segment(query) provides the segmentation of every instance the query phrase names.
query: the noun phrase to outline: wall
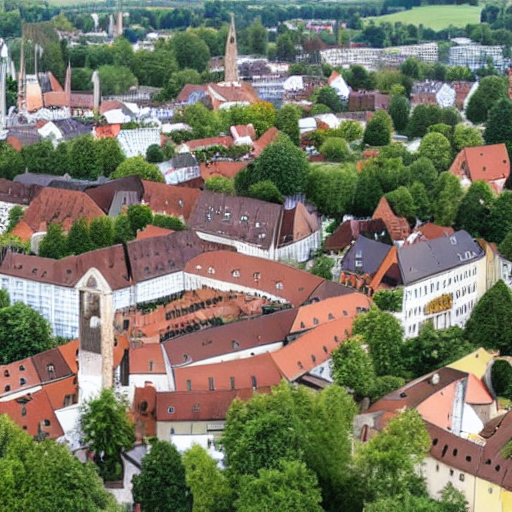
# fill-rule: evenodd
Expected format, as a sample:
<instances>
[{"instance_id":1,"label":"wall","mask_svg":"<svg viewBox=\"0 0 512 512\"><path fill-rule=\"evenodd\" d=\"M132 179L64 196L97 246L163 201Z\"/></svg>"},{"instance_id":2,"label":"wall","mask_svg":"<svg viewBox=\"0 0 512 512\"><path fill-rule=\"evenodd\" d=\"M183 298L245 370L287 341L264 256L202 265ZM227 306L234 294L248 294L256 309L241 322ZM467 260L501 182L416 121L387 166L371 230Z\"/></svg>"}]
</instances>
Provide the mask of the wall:
<instances>
[{"instance_id":1,"label":"wall","mask_svg":"<svg viewBox=\"0 0 512 512\"><path fill-rule=\"evenodd\" d=\"M277 259L281 261L285 260L297 262L304 262L310 259L311 255L311 252L317 250L321 243L321 232L319 230L305 238L281 247L277 248Z\"/></svg>"},{"instance_id":2,"label":"wall","mask_svg":"<svg viewBox=\"0 0 512 512\"><path fill-rule=\"evenodd\" d=\"M474 512L475 493L476 477L470 474L462 472L447 465L427 455L419 472L426 478L427 490L430 496L435 499L439 499L440 493L447 484L451 483L456 489L464 494L469 505L468 512ZM492 512L490 508L485 512Z\"/></svg>"},{"instance_id":3,"label":"wall","mask_svg":"<svg viewBox=\"0 0 512 512\"><path fill-rule=\"evenodd\" d=\"M174 434L181 435L189 435L193 434L197 435L212 434L216 437L220 437L224 426L224 420L217 420L215 421L179 421L175 422L167 421L157 421L157 427L156 434L158 439L162 440L169 441L171 437L171 429L174 429Z\"/></svg>"},{"instance_id":4,"label":"wall","mask_svg":"<svg viewBox=\"0 0 512 512\"><path fill-rule=\"evenodd\" d=\"M185 287L184 282L184 272L174 272L157 278L156 278L141 282L135 285L135 303L139 303L153 300L183 291Z\"/></svg>"},{"instance_id":5,"label":"wall","mask_svg":"<svg viewBox=\"0 0 512 512\"><path fill-rule=\"evenodd\" d=\"M202 239L208 241L235 247L240 253L265 259L269 259L273 260L276 259L275 252L273 245L267 250L262 249L254 245L241 242L232 238L206 233L199 231L194 232Z\"/></svg>"},{"instance_id":6,"label":"wall","mask_svg":"<svg viewBox=\"0 0 512 512\"><path fill-rule=\"evenodd\" d=\"M13 203L4 202L0 201L0 234L4 234L6 231L9 222L8 217L10 211L13 207L18 206L17 204Z\"/></svg>"},{"instance_id":7,"label":"wall","mask_svg":"<svg viewBox=\"0 0 512 512\"><path fill-rule=\"evenodd\" d=\"M480 478L476 478L475 502L474 506L474 510L469 512L510 512L510 509L503 508L501 496L503 490L497 485L489 482Z\"/></svg>"}]
</instances>

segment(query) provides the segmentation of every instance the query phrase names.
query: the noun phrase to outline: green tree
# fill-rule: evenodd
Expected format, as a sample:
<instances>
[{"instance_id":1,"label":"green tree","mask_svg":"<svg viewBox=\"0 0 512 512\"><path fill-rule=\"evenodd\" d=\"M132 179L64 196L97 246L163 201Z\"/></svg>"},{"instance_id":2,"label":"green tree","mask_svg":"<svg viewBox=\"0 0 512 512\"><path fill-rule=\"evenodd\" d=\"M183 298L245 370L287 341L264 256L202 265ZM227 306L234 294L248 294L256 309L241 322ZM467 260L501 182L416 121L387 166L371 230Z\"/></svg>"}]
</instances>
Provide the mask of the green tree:
<instances>
[{"instance_id":1,"label":"green tree","mask_svg":"<svg viewBox=\"0 0 512 512\"><path fill-rule=\"evenodd\" d=\"M491 380L493 389L497 396L509 399L512 399L512 367L507 360L494 360L491 370Z\"/></svg>"},{"instance_id":2,"label":"green tree","mask_svg":"<svg viewBox=\"0 0 512 512\"><path fill-rule=\"evenodd\" d=\"M55 162L55 151L52 142L49 140L45 140L35 144L23 147L21 153L25 163L25 167L29 172L49 174L55 174L55 170L54 166Z\"/></svg>"},{"instance_id":3,"label":"green tree","mask_svg":"<svg viewBox=\"0 0 512 512\"><path fill-rule=\"evenodd\" d=\"M2 288L1 290L0 288L0 309L10 306L10 298L9 294L7 290Z\"/></svg>"},{"instance_id":4,"label":"green tree","mask_svg":"<svg viewBox=\"0 0 512 512\"><path fill-rule=\"evenodd\" d=\"M0 419L0 455L2 471L2 478L0 482L0 497L3 509L13 512L49 512L57 510L72 510L78 512L91 512L100 510L104 512L120 512L115 499L104 487L93 464L89 462L83 464L70 451L67 446L48 439L37 443L6 414L1 414ZM64 474L68 478L61 478Z\"/></svg>"},{"instance_id":5,"label":"green tree","mask_svg":"<svg viewBox=\"0 0 512 512\"><path fill-rule=\"evenodd\" d=\"M408 57L400 66L400 71L405 75L410 77L414 79L420 79L420 62L418 58L412 57Z\"/></svg>"},{"instance_id":6,"label":"green tree","mask_svg":"<svg viewBox=\"0 0 512 512\"><path fill-rule=\"evenodd\" d=\"M254 20L254 21L250 27L248 27L248 41L251 54L266 56L267 50L268 33L266 28L262 24L259 17Z\"/></svg>"},{"instance_id":7,"label":"green tree","mask_svg":"<svg viewBox=\"0 0 512 512\"><path fill-rule=\"evenodd\" d=\"M210 457L205 449L196 444L185 453L184 457L184 461L186 476L186 482L193 496L193 512L229 512L233 498L231 489L228 480L225 475L217 466L217 462Z\"/></svg>"},{"instance_id":8,"label":"green tree","mask_svg":"<svg viewBox=\"0 0 512 512\"><path fill-rule=\"evenodd\" d=\"M435 133L429 133L422 138L418 152L421 157L429 158L432 162L439 173L446 171L450 166L452 162L452 151L450 142L442 134L433 132Z\"/></svg>"},{"instance_id":9,"label":"green tree","mask_svg":"<svg viewBox=\"0 0 512 512\"><path fill-rule=\"evenodd\" d=\"M435 186L438 176L437 170L431 160L425 157L420 157L409 166L410 177L413 182L417 181L421 183L425 186L431 197L433 196Z\"/></svg>"},{"instance_id":10,"label":"green tree","mask_svg":"<svg viewBox=\"0 0 512 512\"><path fill-rule=\"evenodd\" d=\"M444 136L450 143L451 144L453 144L453 130L451 126L443 123L439 123L439 124L432 125L428 127L428 133L438 133Z\"/></svg>"},{"instance_id":11,"label":"green tree","mask_svg":"<svg viewBox=\"0 0 512 512\"><path fill-rule=\"evenodd\" d=\"M506 259L511 260L512 260L512 232L509 232L498 246L499 251Z\"/></svg>"},{"instance_id":12,"label":"green tree","mask_svg":"<svg viewBox=\"0 0 512 512\"><path fill-rule=\"evenodd\" d=\"M400 376L402 372L401 354L402 338L402 328L400 322L392 314L380 311L378 308L372 307L369 312L357 316L354 321L352 331L352 335L361 335L369 347L370 354L377 376L388 375Z\"/></svg>"},{"instance_id":13,"label":"green tree","mask_svg":"<svg viewBox=\"0 0 512 512\"><path fill-rule=\"evenodd\" d=\"M176 217L162 214L155 214L153 217L152 225L175 231L180 231L186 229L186 227L182 220Z\"/></svg>"},{"instance_id":14,"label":"green tree","mask_svg":"<svg viewBox=\"0 0 512 512\"><path fill-rule=\"evenodd\" d=\"M114 242L117 244L125 243L134 239L135 235L133 231L129 220L127 215L120 215L115 218L113 226L114 238Z\"/></svg>"},{"instance_id":15,"label":"green tree","mask_svg":"<svg viewBox=\"0 0 512 512\"><path fill-rule=\"evenodd\" d=\"M101 174L102 168L97 144L92 135L84 135L73 140L70 153L70 173L73 178L94 180Z\"/></svg>"},{"instance_id":16,"label":"green tree","mask_svg":"<svg viewBox=\"0 0 512 512\"><path fill-rule=\"evenodd\" d=\"M114 228L112 219L107 216L102 216L91 220L89 231L91 241L95 249L108 247L114 244Z\"/></svg>"},{"instance_id":17,"label":"green tree","mask_svg":"<svg viewBox=\"0 0 512 512\"><path fill-rule=\"evenodd\" d=\"M433 207L434 217L436 223L442 226L451 226L455 221L459 203L463 195L463 191L459 179L454 175L448 172L444 172L440 174L435 187Z\"/></svg>"},{"instance_id":18,"label":"green tree","mask_svg":"<svg viewBox=\"0 0 512 512\"><path fill-rule=\"evenodd\" d=\"M179 453L174 445L168 442L156 439L151 443L151 450L142 461L141 474L133 476L133 494L134 502L140 504L142 512L192 512L192 497L185 478L185 469Z\"/></svg>"},{"instance_id":19,"label":"green tree","mask_svg":"<svg viewBox=\"0 0 512 512\"><path fill-rule=\"evenodd\" d=\"M243 483L236 506L238 512L260 512L266 510L289 512L322 512L321 502L322 498L316 475L306 467L304 463L297 461L283 461L278 469L263 469L259 471L258 477L250 476L243 479Z\"/></svg>"},{"instance_id":20,"label":"green tree","mask_svg":"<svg viewBox=\"0 0 512 512\"><path fill-rule=\"evenodd\" d=\"M428 194L427 190L424 184L416 180L409 189L410 194L413 200L415 207L415 213L416 217L422 221L424 221L430 218L432 214L432 206Z\"/></svg>"},{"instance_id":21,"label":"green tree","mask_svg":"<svg viewBox=\"0 0 512 512\"><path fill-rule=\"evenodd\" d=\"M152 144L147 148L146 155L146 160L151 163L159 163L164 161L164 156L162 148L157 144Z\"/></svg>"},{"instance_id":22,"label":"green tree","mask_svg":"<svg viewBox=\"0 0 512 512\"><path fill-rule=\"evenodd\" d=\"M71 89L74 91L91 91L93 88L92 79L93 69L85 68L73 68L72 72L71 81Z\"/></svg>"},{"instance_id":23,"label":"green tree","mask_svg":"<svg viewBox=\"0 0 512 512\"><path fill-rule=\"evenodd\" d=\"M445 108L441 109L441 118L440 122L449 126L454 127L462 121L459 111L454 107L449 108Z\"/></svg>"},{"instance_id":24,"label":"green tree","mask_svg":"<svg viewBox=\"0 0 512 512\"><path fill-rule=\"evenodd\" d=\"M277 111L275 119L275 125L277 129L289 136L292 141L295 145L299 146L300 142L299 120L302 116L302 111L298 106L291 104L286 104Z\"/></svg>"},{"instance_id":25,"label":"green tree","mask_svg":"<svg viewBox=\"0 0 512 512\"><path fill-rule=\"evenodd\" d=\"M215 176L210 178L205 181L205 188L213 192L226 194L229 195L234 195L235 190L234 183L233 179L221 176Z\"/></svg>"},{"instance_id":26,"label":"green tree","mask_svg":"<svg viewBox=\"0 0 512 512\"><path fill-rule=\"evenodd\" d=\"M150 207L148 205L140 204L135 204L128 207L127 214L128 219L134 235L139 231L143 230L146 226L152 222L153 218L153 214Z\"/></svg>"},{"instance_id":27,"label":"green tree","mask_svg":"<svg viewBox=\"0 0 512 512\"><path fill-rule=\"evenodd\" d=\"M16 205L9 210L8 217L8 225L6 231L7 233L11 232L14 228L22 219L24 215L24 210L22 206Z\"/></svg>"},{"instance_id":28,"label":"green tree","mask_svg":"<svg viewBox=\"0 0 512 512\"><path fill-rule=\"evenodd\" d=\"M326 255L322 255L314 259L313 265L310 271L313 274L328 280L332 280L333 278L332 269L334 265L334 261Z\"/></svg>"},{"instance_id":29,"label":"green tree","mask_svg":"<svg viewBox=\"0 0 512 512\"><path fill-rule=\"evenodd\" d=\"M62 176L70 172L71 166L71 149L72 141L70 142L60 142L56 148L54 152L54 170L56 175ZM111 140L110 138L105 140Z\"/></svg>"},{"instance_id":30,"label":"green tree","mask_svg":"<svg viewBox=\"0 0 512 512\"><path fill-rule=\"evenodd\" d=\"M512 191L505 190L496 198L487 219L487 226L485 230L487 237L487 241L499 244L512 229Z\"/></svg>"},{"instance_id":31,"label":"green tree","mask_svg":"<svg viewBox=\"0 0 512 512\"><path fill-rule=\"evenodd\" d=\"M121 37L116 37L111 47L111 51L113 56L114 65L119 66L125 66L133 70L134 58L134 53L133 48L130 42L124 37L120 36Z\"/></svg>"},{"instance_id":32,"label":"green tree","mask_svg":"<svg viewBox=\"0 0 512 512\"><path fill-rule=\"evenodd\" d=\"M355 336L345 340L339 347L332 352L332 370L335 383L341 386L348 388L354 392L356 400L359 400L370 395L374 387L376 377L371 357L363 347L364 342L362 336Z\"/></svg>"},{"instance_id":33,"label":"green tree","mask_svg":"<svg viewBox=\"0 0 512 512\"><path fill-rule=\"evenodd\" d=\"M171 40L171 44L178 64L180 69L189 68L194 69L200 73L204 71L210 59L210 50L204 41L198 36L190 31L180 32L174 34Z\"/></svg>"},{"instance_id":34,"label":"green tree","mask_svg":"<svg viewBox=\"0 0 512 512\"><path fill-rule=\"evenodd\" d=\"M402 358L407 372L411 378L419 377L437 369L448 365L473 351L475 348L464 339L464 331L460 328L456 326L450 327L446 329L435 329L431 321L422 325L417 337L407 340L402 347Z\"/></svg>"},{"instance_id":35,"label":"green tree","mask_svg":"<svg viewBox=\"0 0 512 512\"><path fill-rule=\"evenodd\" d=\"M88 401L82 406L80 424L83 435L83 441L94 454L94 461L98 467L100 476L106 481L117 480L122 476L122 466L121 455L122 451L131 448L135 440L135 433L134 426L130 420L127 412L128 404L124 396L116 396L113 390L109 388L104 388L99 397Z\"/></svg>"},{"instance_id":36,"label":"green tree","mask_svg":"<svg viewBox=\"0 0 512 512\"><path fill-rule=\"evenodd\" d=\"M380 110L375 113L367 124L364 133L363 139L364 143L373 146L385 146L391 143L392 121L388 114L384 110Z\"/></svg>"},{"instance_id":37,"label":"green tree","mask_svg":"<svg viewBox=\"0 0 512 512\"><path fill-rule=\"evenodd\" d=\"M168 80L165 85L164 94L167 99L175 99L186 84L201 84L201 75L194 69L186 68L172 74Z\"/></svg>"},{"instance_id":38,"label":"green tree","mask_svg":"<svg viewBox=\"0 0 512 512\"><path fill-rule=\"evenodd\" d=\"M276 42L276 57L279 61L292 62L295 60L296 53L295 44L293 39L290 33L290 31L286 31L278 36Z\"/></svg>"},{"instance_id":39,"label":"green tree","mask_svg":"<svg viewBox=\"0 0 512 512\"><path fill-rule=\"evenodd\" d=\"M326 105L324 105L320 103L315 103L311 106L310 115L313 116L321 114L330 113L331 113L331 109Z\"/></svg>"},{"instance_id":40,"label":"green tree","mask_svg":"<svg viewBox=\"0 0 512 512\"><path fill-rule=\"evenodd\" d=\"M453 136L453 143L455 151L458 152L467 147L471 147L480 146L484 144L481 132L476 128L460 124L455 126ZM512 138L512 130L511 132L511 140ZM511 110L511 116L512 114L512 109Z\"/></svg>"},{"instance_id":41,"label":"green tree","mask_svg":"<svg viewBox=\"0 0 512 512\"><path fill-rule=\"evenodd\" d=\"M307 157L303 151L295 146L288 136L281 134L276 141L267 146L255 162L254 176L256 182L270 180L277 186L283 195L292 195L304 191L306 183L306 179L309 169L309 164Z\"/></svg>"},{"instance_id":42,"label":"green tree","mask_svg":"<svg viewBox=\"0 0 512 512\"><path fill-rule=\"evenodd\" d=\"M507 98L501 98L490 111L484 134L485 144L492 144L505 143L509 154L512 154L512 116L512 102Z\"/></svg>"},{"instance_id":43,"label":"green tree","mask_svg":"<svg viewBox=\"0 0 512 512\"><path fill-rule=\"evenodd\" d=\"M255 172L255 162L250 162L248 165L237 173L234 178L234 183L236 195L247 196L250 186L258 182L258 178Z\"/></svg>"},{"instance_id":44,"label":"green tree","mask_svg":"<svg viewBox=\"0 0 512 512\"><path fill-rule=\"evenodd\" d=\"M246 107L246 113L247 117L254 127L258 137L274 125L276 118L276 114L275 107L270 102L260 101Z\"/></svg>"},{"instance_id":45,"label":"green tree","mask_svg":"<svg viewBox=\"0 0 512 512\"><path fill-rule=\"evenodd\" d=\"M402 312L403 294L403 288L398 288L390 290L380 290L375 293L372 298L375 304L379 309L383 311L394 312Z\"/></svg>"},{"instance_id":46,"label":"green tree","mask_svg":"<svg viewBox=\"0 0 512 512\"><path fill-rule=\"evenodd\" d=\"M487 349L499 350L501 355L512 355L512 293L501 279L496 284L485 293L474 308L466 324L465 337L473 346L479 347L481 346Z\"/></svg>"},{"instance_id":47,"label":"green tree","mask_svg":"<svg viewBox=\"0 0 512 512\"><path fill-rule=\"evenodd\" d=\"M436 105L418 105L413 110L406 129L408 137L412 138L425 136L429 126L442 122L442 109Z\"/></svg>"},{"instance_id":48,"label":"green tree","mask_svg":"<svg viewBox=\"0 0 512 512\"><path fill-rule=\"evenodd\" d=\"M142 156L135 156L137 157L132 157L125 160L119 165L111 176L113 178L119 178L128 176L137 175L144 180L159 182L164 182L163 176L156 165L146 162Z\"/></svg>"},{"instance_id":49,"label":"green tree","mask_svg":"<svg viewBox=\"0 0 512 512\"><path fill-rule=\"evenodd\" d=\"M410 104L408 100L404 96L400 95L396 95L391 98L389 105L389 114L393 122L394 129L400 133L404 131L407 126L409 118L410 110Z\"/></svg>"},{"instance_id":50,"label":"green tree","mask_svg":"<svg viewBox=\"0 0 512 512\"><path fill-rule=\"evenodd\" d=\"M508 84L504 77L494 76L488 76L480 80L478 89L474 92L469 100L466 110L466 116L472 123L477 124L485 122L492 107L500 100L507 97Z\"/></svg>"},{"instance_id":51,"label":"green tree","mask_svg":"<svg viewBox=\"0 0 512 512\"><path fill-rule=\"evenodd\" d=\"M410 409L389 421L386 429L358 448L355 460L357 469L364 483L366 499L370 502L380 498L397 497L409 492L418 479L415 473L415 466L420 463L428 453L430 446L430 439L423 420L418 412L414 409Z\"/></svg>"},{"instance_id":52,"label":"green tree","mask_svg":"<svg viewBox=\"0 0 512 512\"><path fill-rule=\"evenodd\" d=\"M357 216L364 217L371 216L376 208L379 201L384 194L378 178L376 169L371 166L365 166L359 174L354 194L354 198L358 199L353 201L353 214Z\"/></svg>"},{"instance_id":53,"label":"green tree","mask_svg":"<svg viewBox=\"0 0 512 512\"><path fill-rule=\"evenodd\" d=\"M11 306L0 308L0 360L2 364L8 364L14 361L26 358L52 348L55 346L49 322L36 311L30 307L20 302L17 302Z\"/></svg>"},{"instance_id":54,"label":"green tree","mask_svg":"<svg viewBox=\"0 0 512 512\"><path fill-rule=\"evenodd\" d=\"M247 195L250 197L264 201L270 202L278 204L283 204L283 197L281 193L275 184L269 180L258 182L250 186Z\"/></svg>"},{"instance_id":55,"label":"green tree","mask_svg":"<svg viewBox=\"0 0 512 512\"><path fill-rule=\"evenodd\" d=\"M405 385L406 380L401 377L390 375L385 375L376 377L372 388L369 395L372 403L375 402L381 398Z\"/></svg>"},{"instance_id":56,"label":"green tree","mask_svg":"<svg viewBox=\"0 0 512 512\"><path fill-rule=\"evenodd\" d=\"M79 218L72 224L67 237L67 253L73 255L78 255L93 250L95 247L91 239L90 234L89 223L87 219L83 218Z\"/></svg>"},{"instance_id":57,"label":"green tree","mask_svg":"<svg viewBox=\"0 0 512 512\"><path fill-rule=\"evenodd\" d=\"M15 176L24 172L25 168L24 160L20 152L16 151L13 147L3 141L0 145L0 177L9 180L13 180Z\"/></svg>"},{"instance_id":58,"label":"green tree","mask_svg":"<svg viewBox=\"0 0 512 512\"><path fill-rule=\"evenodd\" d=\"M105 137L97 140L96 143L100 170L100 174L106 177L110 177L121 163L126 159L116 138L112 137Z\"/></svg>"},{"instance_id":59,"label":"green tree","mask_svg":"<svg viewBox=\"0 0 512 512\"><path fill-rule=\"evenodd\" d=\"M41 241L39 245L39 255L42 257L56 259L60 259L68 255L67 240L62 227L60 224L50 223L47 229L47 233Z\"/></svg>"},{"instance_id":60,"label":"green tree","mask_svg":"<svg viewBox=\"0 0 512 512\"><path fill-rule=\"evenodd\" d=\"M335 162L342 162L348 160L350 156L350 151L347 143L344 139L337 137L328 137L325 141L320 148L320 152L327 160Z\"/></svg>"},{"instance_id":61,"label":"green tree","mask_svg":"<svg viewBox=\"0 0 512 512\"><path fill-rule=\"evenodd\" d=\"M173 52L166 47L155 47L154 51L144 50L140 50L134 53L132 70L136 77L140 85L145 85L155 87L165 87L171 77L175 75L178 71L178 65ZM198 77L200 75L194 70Z\"/></svg>"},{"instance_id":62,"label":"green tree","mask_svg":"<svg viewBox=\"0 0 512 512\"><path fill-rule=\"evenodd\" d=\"M402 186L395 190L386 194L386 197L389 203L396 215L407 218L412 223L414 223L416 212L416 206L409 190L406 187Z\"/></svg>"},{"instance_id":63,"label":"green tree","mask_svg":"<svg viewBox=\"0 0 512 512\"><path fill-rule=\"evenodd\" d=\"M217 135L219 131L219 121L215 112L207 109L203 104L198 102L185 108L183 115L183 122L189 125L193 128L194 137L199 138L212 137Z\"/></svg>"},{"instance_id":64,"label":"green tree","mask_svg":"<svg viewBox=\"0 0 512 512\"><path fill-rule=\"evenodd\" d=\"M129 89L137 83L137 80L129 68L125 66L109 65L103 65L98 70L101 87L101 95L114 95L127 93Z\"/></svg>"},{"instance_id":65,"label":"green tree","mask_svg":"<svg viewBox=\"0 0 512 512\"><path fill-rule=\"evenodd\" d=\"M471 185L460 202L459 205L456 218L456 225L457 229L463 229L467 231L474 237L486 237L485 231L488 224L488 218L494 202L494 194L489 184L484 181L474 181Z\"/></svg>"},{"instance_id":66,"label":"green tree","mask_svg":"<svg viewBox=\"0 0 512 512\"><path fill-rule=\"evenodd\" d=\"M364 131L362 127L361 123L351 120L347 120L342 122L336 130L339 134L339 136L349 142L351 142L362 139Z\"/></svg>"},{"instance_id":67,"label":"green tree","mask_svg":"<svg viewBox=\"0 0 512 512\"><path fill-rule=\"evenodd\" d=\"M342 104L340 99L335 89L329 86L325 86L320 88L316 90L314 95L316 103L328 106L332 112L336 113L341 112L342 108Z\"/></svg>"}]
</instances>

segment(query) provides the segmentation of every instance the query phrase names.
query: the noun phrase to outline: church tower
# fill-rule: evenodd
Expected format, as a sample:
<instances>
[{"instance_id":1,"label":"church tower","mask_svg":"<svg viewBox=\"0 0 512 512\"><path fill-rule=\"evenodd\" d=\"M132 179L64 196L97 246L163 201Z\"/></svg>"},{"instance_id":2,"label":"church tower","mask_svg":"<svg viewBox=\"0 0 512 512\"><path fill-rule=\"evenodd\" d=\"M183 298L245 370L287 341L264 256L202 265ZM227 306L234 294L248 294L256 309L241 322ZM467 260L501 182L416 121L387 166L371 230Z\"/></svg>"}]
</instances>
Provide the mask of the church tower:
<instances>
[{"instance_id":1,"label":"church tower","mask_svg":"<svg viewBox=\"0 0 512 512\"><path fill-rule=\"evenodd\" d=\"M229 29L226 47L224 62L224 82L237 82L238 80L237 55L238 57L237 50L236 34L235 25L234 16L235 15L231 14L231 21Z\"/></svg>"}]
</instances>

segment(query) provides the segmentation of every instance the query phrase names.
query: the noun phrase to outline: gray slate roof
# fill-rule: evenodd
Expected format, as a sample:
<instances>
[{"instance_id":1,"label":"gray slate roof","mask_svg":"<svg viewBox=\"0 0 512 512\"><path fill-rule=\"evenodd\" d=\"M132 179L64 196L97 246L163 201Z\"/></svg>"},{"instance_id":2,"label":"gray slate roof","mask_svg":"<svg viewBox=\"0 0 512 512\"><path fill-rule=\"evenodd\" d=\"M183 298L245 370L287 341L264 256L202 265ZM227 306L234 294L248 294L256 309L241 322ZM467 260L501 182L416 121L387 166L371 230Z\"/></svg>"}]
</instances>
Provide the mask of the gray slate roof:
<instances>
[{"instance_id":1,"label":"gray slate roof","mask_svg":"<svg viewBox=\"0 0 512 512\"><path fill-rule=\"evenodd\" d=\"M448 237L442 237L399 248L398 255L399 266L404 286L479 259L484 257L484 252L466 231L461 230Z\"/></svg>"},{"instance_id":2,"label":"gray slate roof","mask_svg":"<svg viewBox=\"0 0 512 512\"><path fill-rule=\"evenodd\" d=\"M342 270L360 274L368 274L373 275L377 270L391 248L390 246L377 241L372 240L363 236L359 236L355 242L346 253L342 263Z\"/></svg>"}]
</instances>

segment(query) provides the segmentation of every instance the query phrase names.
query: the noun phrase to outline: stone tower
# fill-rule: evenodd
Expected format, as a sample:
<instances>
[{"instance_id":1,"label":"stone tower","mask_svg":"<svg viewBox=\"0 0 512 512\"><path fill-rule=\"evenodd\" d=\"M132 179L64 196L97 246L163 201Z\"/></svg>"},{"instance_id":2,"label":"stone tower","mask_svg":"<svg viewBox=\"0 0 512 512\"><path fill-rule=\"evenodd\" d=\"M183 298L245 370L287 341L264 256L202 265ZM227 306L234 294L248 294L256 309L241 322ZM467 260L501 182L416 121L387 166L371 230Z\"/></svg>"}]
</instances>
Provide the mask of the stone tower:
<instances>
[{"instance_id":1,"label":"stone tower","mask_svg":"<svg viewBox=\"0 0 512 512\"><path fill-rule=\"evenodd\" d=\"M238 82L237 53L237 49L236 34L234 16L235 15L231 14L231 21L229 29L226 47L224 62L224 82Z\"/></svg>"}]
</instances>

